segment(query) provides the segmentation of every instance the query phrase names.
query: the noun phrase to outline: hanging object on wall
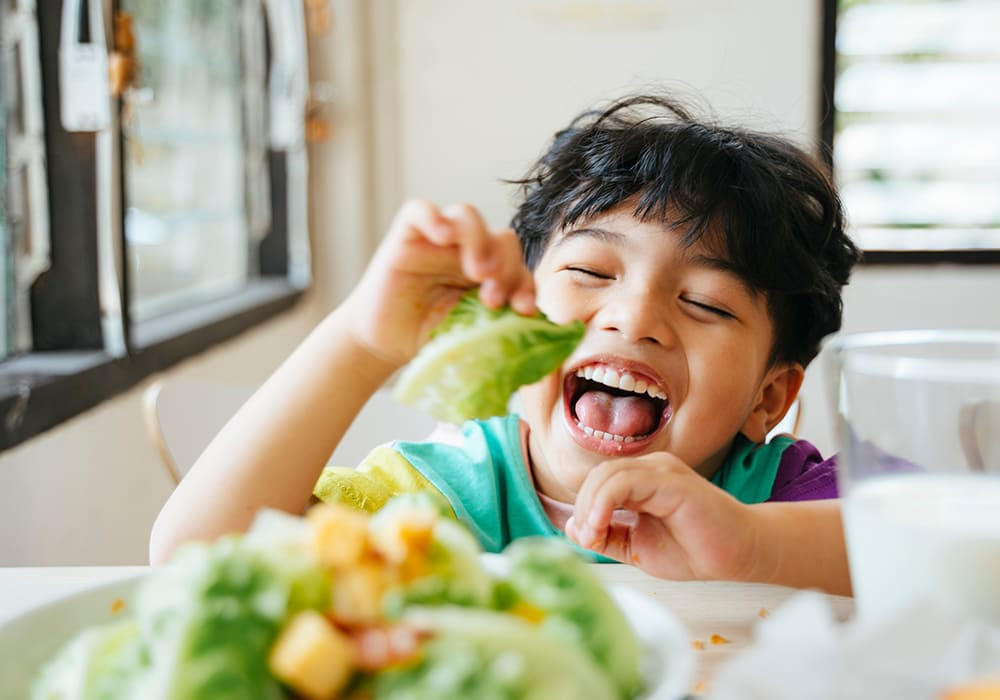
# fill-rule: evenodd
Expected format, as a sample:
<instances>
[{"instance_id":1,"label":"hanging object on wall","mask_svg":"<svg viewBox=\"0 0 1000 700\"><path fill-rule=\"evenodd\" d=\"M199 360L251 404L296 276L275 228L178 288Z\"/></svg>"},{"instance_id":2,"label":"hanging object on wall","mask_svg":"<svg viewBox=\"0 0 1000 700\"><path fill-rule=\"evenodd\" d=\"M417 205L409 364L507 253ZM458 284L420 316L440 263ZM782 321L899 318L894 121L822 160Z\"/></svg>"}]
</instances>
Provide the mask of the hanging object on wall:
<instances>
[{"instance_id":1,"label":"hanging object on wall","mask_svg":"<svg viewBox=\"0 0 1000 700\"><path fill-rule=\"evenodd\" d=\"M137 83L139 70L132 16L125 12L119 11L115 15L114 20L113 49L108 58L109 64L109 78L111 94L116 97L122 95L127 88L134 87Z\"/></svg>"},{"instance_id":2,"label":"hanging object on wall","mask_svg":"<svg viewBox=\"0 0 1000 700\"><path fill-rule=\"evenodd\" d=\"M330 0L305 0L306 17L306 21L309 32L314 35L324 35L331 31L333 24L333 12L331 7Z\"/></svg>"},{"instance_id":3,"label":"hanging object on wall","mask_svg":"<svg viewBox=\"0 0 1000 700\"><path fill-rule=\"evenodd\" d=\"M306 109L306 120L305 135L308 143L319 143L329 140L333 133L333 127L331 121L327 115L328 110L334 101L334 87L329 83L322 80L311 84Z\"/></svg>"},{"instance_id":4,"label":"hanging object on wall","mask_svg":"<svg viewBox=\"0 0 1000 700\"><path fill-rule=\"evenodd\" d=\"M96 0L65 0L62 9L59 55L60 61L60 117L63 128L70 132L97 132L109 128L111 120L108 56L104 30L103 3Z\"/></svg>"}]
</instances>

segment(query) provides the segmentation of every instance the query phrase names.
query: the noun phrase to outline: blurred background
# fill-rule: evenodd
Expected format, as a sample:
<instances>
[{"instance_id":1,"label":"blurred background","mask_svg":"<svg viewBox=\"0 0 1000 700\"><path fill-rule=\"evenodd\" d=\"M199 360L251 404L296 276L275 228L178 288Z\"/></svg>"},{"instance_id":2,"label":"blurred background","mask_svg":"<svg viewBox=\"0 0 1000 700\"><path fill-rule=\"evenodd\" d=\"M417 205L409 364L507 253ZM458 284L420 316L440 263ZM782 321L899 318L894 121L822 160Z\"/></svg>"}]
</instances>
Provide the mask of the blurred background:
<instances>
[{"instance_id":1,"label":"blurred background","mask_svg":"<svg viewBox=\"0 0 1000 700\"><path fill-rule=\"evenodd\" d=\"M493 226L508 223L517 192L502 180L523 175L557 130L580 111L631 91L671 89L722 120L784 133L833 164L856 239L869 253L845 293L845 330L1000 326L1000 47L1000 3L995 0L771 0L752 4L707 0L199 0L11 1L3 3L4 182L0 414L4 439L0 465L0 565L143 563L151 522L173 487L142 425L142 391L156 378L260 383L355 282L398 206L406 197L475 204ZM833 449L820 358L807 371L799 433L828 453Z\"/></svg>"}]
</instances>

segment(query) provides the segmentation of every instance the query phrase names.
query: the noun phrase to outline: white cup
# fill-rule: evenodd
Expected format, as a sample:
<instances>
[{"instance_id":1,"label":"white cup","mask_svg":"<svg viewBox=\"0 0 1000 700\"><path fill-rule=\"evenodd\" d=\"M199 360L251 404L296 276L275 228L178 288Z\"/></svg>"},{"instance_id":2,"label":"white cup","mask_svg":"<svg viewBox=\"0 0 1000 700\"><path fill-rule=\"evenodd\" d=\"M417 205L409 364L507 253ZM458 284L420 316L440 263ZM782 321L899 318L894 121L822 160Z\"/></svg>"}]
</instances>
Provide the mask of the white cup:
<instances>
[{"instance_id":1,"label":"white cup","mask_svg":"<svg viewBox=\"0 0 1000 700\"><path fill-rule=\"evenodd\" d=\"M958 615L1000 624L1000 331L898 331L836 336L828 343L827 368L839 447L838 484L844 501L843 516L852 583L859 617L867 620L894 614L927 598Z\"/></svg>"}]
</instances>

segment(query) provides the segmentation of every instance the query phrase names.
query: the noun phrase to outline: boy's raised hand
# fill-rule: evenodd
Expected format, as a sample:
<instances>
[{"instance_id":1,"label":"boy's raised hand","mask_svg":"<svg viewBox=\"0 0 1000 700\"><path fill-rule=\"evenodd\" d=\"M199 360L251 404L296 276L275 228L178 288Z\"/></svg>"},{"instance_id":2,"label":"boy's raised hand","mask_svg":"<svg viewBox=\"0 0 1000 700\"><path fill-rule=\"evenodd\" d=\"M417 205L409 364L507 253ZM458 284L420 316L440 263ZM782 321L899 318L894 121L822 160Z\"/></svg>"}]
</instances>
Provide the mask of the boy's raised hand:
<instances>
[{"instance_id":1,"label":"boy's raised hand","mask_svg":"<svg viewBox=\"0 0 1000 700\"><path fill-rule=\"evenodd\" d=\"M747 580L753 577L755 538L749 508L707 480L673 455L661 452L606 461L588 475L577 497L573 516L567 524L566 533L580 545L614 559L634 564L653 576L677 580ZM613 521L612 514L617 509L630 510L632 518Z\"/></svg>"},{"instance_id":2,"label":"boy's raised hand","mask_svg":"<svg viewBox=\"0 0 1000 700\"><path fill-rule=\"evenodd\" d=\"M441 209L424 200L410 200L401 208L359 283L344 304L351 317L356 341L381 360L398 368L413 358L433 329L466 290L479 285L479 297L488 307L495 308L508 304L523 315L535 313L534 285L531 273L523 263L520 244L513 229L489 229L474 206L460 204Z\"/></svg>"}]
</instances>

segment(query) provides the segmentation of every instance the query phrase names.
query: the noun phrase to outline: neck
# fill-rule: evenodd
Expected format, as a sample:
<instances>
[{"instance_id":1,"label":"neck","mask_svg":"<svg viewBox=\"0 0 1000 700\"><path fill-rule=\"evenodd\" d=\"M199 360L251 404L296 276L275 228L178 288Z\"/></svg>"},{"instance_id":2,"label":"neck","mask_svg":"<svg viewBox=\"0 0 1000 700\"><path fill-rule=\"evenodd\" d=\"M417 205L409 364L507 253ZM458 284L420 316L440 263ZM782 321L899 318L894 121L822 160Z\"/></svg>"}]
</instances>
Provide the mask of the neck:
<instances>
[{"instance_id":1,"label":"neck","mask_svg":"<svg viewBox=\"0 0 1000 700\"><path fill-rule=\"evenodd\" d=\"M526 422L521 421L521 429L523 457L534 482L536 490L540 493L552 499L570 504L575 503L575 493L568 489L552 475L551 471L543 458L535 459L534 455L540 456L544 454L539 445L538 446Z\"/></svg>"}]
</instances>

